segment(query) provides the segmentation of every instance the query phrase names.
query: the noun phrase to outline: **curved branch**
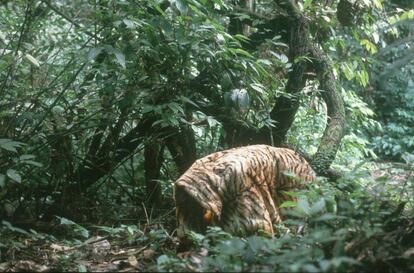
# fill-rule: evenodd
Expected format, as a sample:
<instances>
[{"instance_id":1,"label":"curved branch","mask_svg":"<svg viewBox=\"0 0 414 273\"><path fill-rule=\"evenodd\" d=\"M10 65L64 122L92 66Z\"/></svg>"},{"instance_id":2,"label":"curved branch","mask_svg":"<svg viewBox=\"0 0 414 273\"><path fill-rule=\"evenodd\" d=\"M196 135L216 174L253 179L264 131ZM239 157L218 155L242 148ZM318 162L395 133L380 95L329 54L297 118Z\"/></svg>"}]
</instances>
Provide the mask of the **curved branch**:
<instances>
[{"instance_id":1,"label":"curved branch","mask_svg":"<svg viewBox=\"0 0 414 273\"><path fill-rule=\"evenodd\" d=\"M328 113L328 122L316 154L313 157L311 165L318 174L323 175L327 175L329 171L330 166L334 160L341 141L344 135L345 121L345 109L343 100L341 96L337 91L335 78L332 72L332 66L329 60L321 49L314 45L310 46L310 56L314 59L313 66L318 76L320 87L323 91L321 95L327 106Z\"/></svg>"},{"instance_id":2,"label":"curved branch","mask_svg":"<svg viewBox=\"0 0 414 273\"><path fill-rule=\"evenodd\" d=\"M283 22L283 28L286 32L286 38L289 45L289 58L293 65L292 69L289 73L288 82L286 86L286 92L289 96L281 97L273 108L270 114L271 118L277 122L277 126L272 132L266 127L261 128L259 132L248 128L239 127L234 123L228 128L237 131L235 137L237 139L235 145L259 143L281 146L285 141L286 135L294 120L299 106L299 95L306 83L305 70L309 67L316 72L320 84L320 88L324 91L321 95L327 106L328 110L328 122L317 151L312 160L312 166L319 175L324 175L334 179L341 175L329 169L329 168L335 157L344 134L345 120L345 112L344 103L336 87L336 82L332 70L332 65L324 52L313 41L309 39L310 36L307 19L301 14L296 5L292 0L278 0L276 2L281 9L284 15L264 23L269 32L263 32L259 31L252 35L259 40L251 38L252 43L245 45L247 50L252 50L270 36L280 33L281 29L278 23ZM313 58L313 62L311 66L302 57L309 55ZM273 135L274 143L271 143L270 133ZM213 115L220 120L219 115ZM231 120L226 122L232 124Z\"/></svg>"}]
</instances>

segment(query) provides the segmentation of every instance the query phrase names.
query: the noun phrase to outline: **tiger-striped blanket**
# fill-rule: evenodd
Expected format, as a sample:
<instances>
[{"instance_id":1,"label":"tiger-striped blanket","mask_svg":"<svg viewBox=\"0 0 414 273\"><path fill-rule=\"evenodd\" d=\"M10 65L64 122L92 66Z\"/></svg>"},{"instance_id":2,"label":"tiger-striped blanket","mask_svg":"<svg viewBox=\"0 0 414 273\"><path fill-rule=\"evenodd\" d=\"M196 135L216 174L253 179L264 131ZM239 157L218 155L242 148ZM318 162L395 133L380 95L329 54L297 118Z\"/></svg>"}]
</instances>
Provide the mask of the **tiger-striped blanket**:
<instances>
[{"instance_id":1,"label":"tiger-striped blanket","mask_svg":"<svg viewBox=\"0 0 414 273\"><path fill-rule=\"evenodd\" d=\"M280 211L280 203L293 199L281 192L303 187L304 182L315 181L315 174L311 167L305 159L292 150L264 145L251 145L214 153L197 160L174 184L174 197L176 204L176 210L178 226L178 237L183 237L187 229L203 233L208 225L216 225L231 233L244 235L251 234L261 229L268 233L274 234L273 225L282 222L283 216Z\"/></svg>"}]
</instances>

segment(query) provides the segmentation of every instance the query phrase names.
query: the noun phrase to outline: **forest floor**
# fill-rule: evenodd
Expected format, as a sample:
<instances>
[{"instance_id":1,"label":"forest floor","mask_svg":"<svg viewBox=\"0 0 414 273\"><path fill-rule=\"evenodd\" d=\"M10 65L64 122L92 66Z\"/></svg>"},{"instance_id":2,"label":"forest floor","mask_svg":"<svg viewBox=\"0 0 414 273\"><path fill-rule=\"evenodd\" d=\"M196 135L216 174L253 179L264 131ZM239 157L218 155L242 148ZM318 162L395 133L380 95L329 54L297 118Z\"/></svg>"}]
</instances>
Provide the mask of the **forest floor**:
<instances>
[{"instance_id":1,"label":"forest floor","mask_svg":"<svg viewBox=\"0 0 414 273\"><path fill-rule=\"evenodd\" d=\"M67 240L61 240L42 234L33 235L23 239L15 238L16 242L13 249L9 249L4 255L8 256L8 261L0 264L0 272L6 271L17 272L26 271L43 272L54 271L91 272L105 272L120 271L118 272L152 271L156 271L156 257L162 254L175 251L175 239L166 233L165 240L159 240L162 238L154 238L152 244L146 237L143 244L136 242L141 238L135 234L128 232L126 227L124 234L101 236L97 235L83 241L77 239ZM127 241L130 236L134 238L133 243ZM158 234L163 229L158 229ZM152 245L154 242L157 246Z\"/></svg>"},{"instance_id":2,"label":"forest floor","mask_svg":"<svg viewBox=\"0 0 414 273\"><path fill-rule=\"evenodd\" d=\"M91 272L104 272L117 271L121 272L140 271L158 271L157 261L161 255L166 254L177 255L178 240L175 236L174 227L174 212L172 208L167 214L168 220L162 219L138 225L122 225L118 227L100 226L91 226L85 227L64 218L60 218L60 222L55 226L61 229L59 233L66 236L54 236L46 233L38 232L33 229L25 230L3 221L3 233L0 242L0 272L32 271L41 272L56 271ZM395 184L400 185L407 182L409 176L413 176L412 171L401 164L382 163L371 175L377 182L383 178L388 188ZM193 259L193 264L208 254L207 250L195 253L189 253L179 254ZM401 191L402 196L405 191Z\"/></svg>"},{"instance_id":3,"label":"forest floor","mask_svg":"<svg viewBox=\"0 0 414 273\"><path fill-rule=\"evenodd\" d=\"M90 272L108 272L117 271L121 272L150 271L156 271L157 256L167 253L176 253L177 239L171 234L173 228L168 229L162 224L151 223L150 225L122 225L118 227L100 226L91 226L87 228L62 217L59 223L52 223L52 230L61 229L56 236L49 234L37 232L32 229L28 231L9 225L8 242L9 248L0 255L1 260L0 267L0 272L19 272L23 271L46 272L53 271ZM62 233L67 234L62 237Z\"/></svg>"}]
</instances>

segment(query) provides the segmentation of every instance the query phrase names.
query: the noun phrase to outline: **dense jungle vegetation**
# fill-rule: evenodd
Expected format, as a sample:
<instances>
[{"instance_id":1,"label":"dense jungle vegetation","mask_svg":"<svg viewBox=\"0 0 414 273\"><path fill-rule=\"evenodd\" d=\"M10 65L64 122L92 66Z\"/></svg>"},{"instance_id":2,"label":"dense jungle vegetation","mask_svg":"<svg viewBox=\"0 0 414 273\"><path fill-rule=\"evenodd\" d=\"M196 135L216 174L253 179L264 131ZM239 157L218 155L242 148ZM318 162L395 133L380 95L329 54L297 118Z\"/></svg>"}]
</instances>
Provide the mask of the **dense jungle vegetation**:
<instances>
[{"instance_id":1,"label":"dense jungle vegetation","mask_svg":"<svg viewBox=\"0 0 414 273\"><path fill-rule=\"evenodd\" d=\"M414 0L28 0L1 0L0 8L0 271L226 271L337 272L410 272L414 268ZM260 233L254 236L237 237L216 227L209 228L206 234L189 233L192 249L181 253L178 246L172 184L196 159L216 151L251 144L265 144L293 149L305 155L319 178L307 188L293 192L298 201L281 204L290 212L288 219L276 227L278 234L273 237Z\"/></svg>"}]
</instances>

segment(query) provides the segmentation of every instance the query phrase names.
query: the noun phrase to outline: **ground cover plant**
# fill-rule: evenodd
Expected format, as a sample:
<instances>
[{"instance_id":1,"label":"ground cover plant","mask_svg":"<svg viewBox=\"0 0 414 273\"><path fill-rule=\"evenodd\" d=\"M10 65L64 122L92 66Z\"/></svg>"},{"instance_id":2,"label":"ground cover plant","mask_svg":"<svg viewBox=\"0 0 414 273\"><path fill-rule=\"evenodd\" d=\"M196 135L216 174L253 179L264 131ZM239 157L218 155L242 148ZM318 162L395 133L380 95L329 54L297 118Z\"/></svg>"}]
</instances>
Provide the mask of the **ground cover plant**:
<instances>
[{"instance_id":1,"label":"ground cover plant","mask_svg":"<svg viewBox=\"0 0 414 273\"><path fill-rule=\"evenodd\" d=\"M6 1L0 2L0 271L221 271L352 272L356 271L407 272L414 270L414 123L413 84L414 6L411 1L395 0L295 0L142 0ZM294 189L285 193L297 199L281 203L287 218L274 226L274 237L260 231L256 235L238 236L213 226L204 233L189 232L188 239L193 245L184 251L179 246L172 184L199 158L217 151L251 144L262 144L293 149L307 159L318 178L305 189Z\"/></svg>"}]
</instances>

